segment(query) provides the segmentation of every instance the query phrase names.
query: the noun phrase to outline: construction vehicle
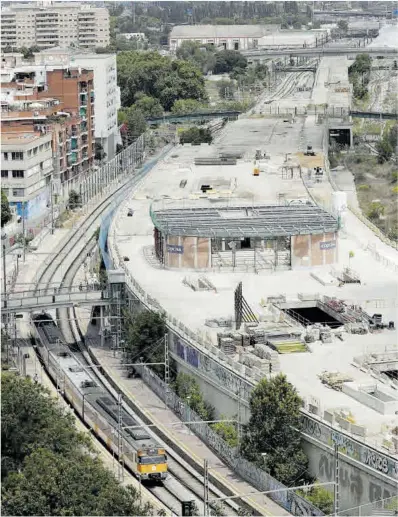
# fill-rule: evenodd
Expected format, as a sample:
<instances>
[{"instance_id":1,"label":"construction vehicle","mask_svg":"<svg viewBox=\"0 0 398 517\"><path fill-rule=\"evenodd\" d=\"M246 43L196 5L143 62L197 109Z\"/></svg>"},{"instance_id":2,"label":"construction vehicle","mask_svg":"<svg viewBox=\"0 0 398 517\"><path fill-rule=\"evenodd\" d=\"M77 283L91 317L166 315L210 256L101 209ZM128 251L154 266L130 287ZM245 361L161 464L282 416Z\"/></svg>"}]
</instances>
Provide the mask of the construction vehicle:
<instances>
[{"instance_id":1,"label":"construction vehicle","mask_svg":"<svg viewBox=\"0 0 398 517\"><path fill-rule=\"evenodd\" d=\"M313 149L311 145L308 145L307 148L306 152L303 154L306 156L316 156L316 154Z\"/></svg>"}]
</instances>

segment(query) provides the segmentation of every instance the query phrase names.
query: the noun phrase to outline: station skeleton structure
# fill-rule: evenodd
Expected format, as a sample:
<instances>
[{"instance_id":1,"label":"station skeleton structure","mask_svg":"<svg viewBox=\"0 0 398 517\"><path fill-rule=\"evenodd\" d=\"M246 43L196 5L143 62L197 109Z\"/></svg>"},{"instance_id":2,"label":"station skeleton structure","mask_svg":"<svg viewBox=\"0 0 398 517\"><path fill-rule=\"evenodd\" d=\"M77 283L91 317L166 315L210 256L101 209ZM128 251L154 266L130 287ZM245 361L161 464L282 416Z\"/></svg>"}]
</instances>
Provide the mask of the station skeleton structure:
<instances>
[{"instance_id":1,"label":"station skeleton structure","mask_svg":"<svg viewBox=\"0 0 398 517\"><path fill-rule=\"evenodd\" d=\"M337 261L338 245L338 221L335 217L316 205L311 204L285 205L230 205L223 203L192 202L189 208L175 206L171 208L164 208L161 201L153 203L150 214L155 228L154 232L155 250L157 258L166 268L188 268L196 270L208 270L218 265L221 258L225 264L235 266L240 254L245 254L246 260L252 258L253 267L260 268L284 266L295 268L332 264Z\"/></svg>"}]
</instances>

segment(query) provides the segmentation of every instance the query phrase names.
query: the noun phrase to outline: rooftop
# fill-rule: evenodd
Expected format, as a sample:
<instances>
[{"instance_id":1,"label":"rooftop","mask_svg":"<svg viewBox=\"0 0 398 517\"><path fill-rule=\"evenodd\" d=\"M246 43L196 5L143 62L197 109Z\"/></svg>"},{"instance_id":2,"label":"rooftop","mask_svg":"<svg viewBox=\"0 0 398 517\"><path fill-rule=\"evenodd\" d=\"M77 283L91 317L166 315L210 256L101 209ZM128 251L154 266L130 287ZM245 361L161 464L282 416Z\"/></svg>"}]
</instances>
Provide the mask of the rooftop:
<instances>
[{"instance_id":1,"label":"rooftop","mask_svg":"<svg viewBox=\"0 0 398 517\"><path fill-rule=\"evenodd\" d=\"M1 144L4 145L23 144L27 144L37 141L44 136L40 133L6 133L2 131L1 134Z\"/></svg>"},{"instance_id":2,"label":"rooftop","mask_svg":"<svg viewBox=\"0 0 398 517\"><path fill-rule=\"evenodd\" d=\"M273 205L230 206L226 205L210 206L215 203L208 201L204 207L201 202L193 201L189 208L176 208L162 209L159 203L155 203L151 208L151 216L155 226L164 234L182 236L221 237L237 238L244 237L254 237L269 238L303 234L313 234L327 232L335 232L338 228L337 220L327 212L315 205L305 204L287 206Z\"/></svg>"},{"instance_id":3,"label":"rooftop","mask_svg":"<svg viewBox=\"0 0 398 517\"><path fill-rule=\"evenodd\" d=\"M338 241L339 259L336 265L295 271L260 270L255 273L248 270L217 267L205 274L213 290L193 290L189 284L197 284L204 272L181 269L164 269L153 258L153 224L150 214L151 205L165 208L159 224L165 224L167 218L172 216L176 206L188 209L177 225L187 227L200 212L194 208L201 195L200 184L213 184L216 201L200 200L202 204L244 206L249 211L258 206L273 205L273 210L289 213L289 207L278 206L278 196L283 193L285 201L296 200L309 201L309 194L300 178L286 179L280 173L286 159L286 153L292 152L293 161L300 161L300 154L295 151L309 142L321 158L322 132L314 117L308 116L304 127L301 122L287 123L280 119L255 119L243 118L228 124L212 146L177 146L155 167L129 199L127 205L135 211L133 217L127 217L126 206L118 212L115 222L115 237L120 254L129 258L126 268L148 295L156 300L172 317L181 322L199 337L217 347L217 334L221 329L207 326L208 320L221 319L234 321L234 292L239 282L243 282L243 295L258 319L271 329L287 330L282 324L272 319L264 302L269 297L284 294L289 301L298 301L300 293L319 294L343 299L349 303L362 306L369 314L381 313L384 321L396 320L398 280L383 262L377 259L367 246L374 242L379 252L398 263L398 252L381 243L370 230L350 213L347 216L346 230ZM378 447L382 444L386 427L392 427L397 417L393 414L381 414L348 394L331 389L321 382L319 375L326 370L339 372L352 378L355 384L366 385L375 384L375 380L371 375L352 364L358 356L383 353L387 350L397 351L397 329L357 336L343 331L343 342L336 338L330 343L314 343L306 353L279 354L280 367L305 400L315 394L320 400L323 410L349 411L357 424L367 428L366 442ZM314 271L321 277L348 266L349 252L355 252L350 264L361 278L362 284L324 285L310 274ZM243 156L235 166L194 166L195 157L214 155L219 151L242 151ZM254 151L265 148L270 158L264 162L259 178L252 175ZM222 219L219 209L212 208L209 216L228 226L236 223L235 219ZM329 192L330 184L326 180L318 186L312 185L309 191ZM297 213L308 208L294 206ZM187 180L186 186L181 187L181 180ZM237 207L224 212L239 211Z\"/></svg>"},{"instance_id":4,"label":"rooftop","mask_svg":"<svg viewBox=\"0 0 398 517\"><path fill-rule=\"evenodd\" d=\"M278 31L279 27L278 25L181 25L179 26L174 26L169 36L172 39L186 38L184 39L201 38L246 38L260 38L270 33Z\"/></svg>"}]
</instances>

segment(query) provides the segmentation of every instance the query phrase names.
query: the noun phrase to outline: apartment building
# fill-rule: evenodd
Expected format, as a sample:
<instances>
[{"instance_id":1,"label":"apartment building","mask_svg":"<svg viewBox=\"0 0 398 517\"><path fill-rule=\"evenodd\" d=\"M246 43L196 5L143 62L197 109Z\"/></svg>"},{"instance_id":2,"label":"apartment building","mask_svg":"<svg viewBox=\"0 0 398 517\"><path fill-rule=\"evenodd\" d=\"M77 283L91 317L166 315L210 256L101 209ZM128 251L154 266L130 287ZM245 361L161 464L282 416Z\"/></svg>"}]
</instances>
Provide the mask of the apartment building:
<instances>
[{"instance_id":1,"label":"apartment building","mask_svg":"<svg viewBox=\"0 0 398 517\"><path fill-rule=\"evenodd\" d=\"M51 68L73 66L79 66L85 69L93 71L94 77L94 82L95 136L96 142L101 143L109 161L115 156L116 144L120 142L117 119L119 110L121 105L120 96L120 89L117 84L117 75L116 54L94 54L87 52L76 51L76 49L55 48L42 51L34 54L34 61L36 65L42 67L51 66Z\"/></svg>"},{"instance_id":2,"label":"apartment building","mask_svg":"<svg viewBox=\"0 0 398 517\"><path fill-rule=\"evenodd\" d=\"M110 44L109 21L109 14L107 9L103 7L94 7L84 2L55 2L48 5L39 5L35 3L29 3L13 4L1 10L1 49L8 47L15 48L37 46L42 49L57 46L66 46L73 45L84 48L106 47Z\"/></svg>"},{"instance_id":3,"label":"apartment building","mask_svg":"<svg viewBox=\"0 0 398 517\"><path fill-rule=\"evenodd\" d=\"M6 193L11 207L15 208L17 215L32 219L38 218L48 207L50 200L50 185L53 168L52 147L51 142L52 138L51 134L43 134L39 132L1 132L1 156L2 160L1 177L2 190Z\"/></svg>"},{"instance_id":4,"label":"apartment building","mask_svg":"<svg viewBox=\"0 0 398 517\"><path fill-rule=\"evenodd\" d=\"M95 150L95 137L94 132L95 120L93 72L83 69L45 69L44 79L42 74L44 67L27 67L16 68L11 82L2 83L1 94L2 121L1 125L2 133L16 133L39 132L50 136L54 158L54 170L52 178L56 186L54 191L59 192L63 184L74 179L93 165Z\"/></svg>"},{"instance_id":5,"label":"apartment building","mask_svg":"<svg viewBox=\"0 0 398 517\"><path fill-rule=\"evenodd\" d=\"M93 71L94 83L95 137L96 142L101 144L109 160L114 157L117 143L121 143L118 127L118 111L121 105L120 96L120 89L117 84L117 75L116 54L93 54L88 51L82 51L78 49L57 47L36 53L32 59L28 61L24 60L21 53L7 53L2 55L1 65L1 82L5 83L10 81L14 74L20 70L32 72L31 81L40 90L47 89L46 76L46 70L53 70L59 68L64 69L68 67L80 67L84 69Z\"/></svg>"}]
</instances>

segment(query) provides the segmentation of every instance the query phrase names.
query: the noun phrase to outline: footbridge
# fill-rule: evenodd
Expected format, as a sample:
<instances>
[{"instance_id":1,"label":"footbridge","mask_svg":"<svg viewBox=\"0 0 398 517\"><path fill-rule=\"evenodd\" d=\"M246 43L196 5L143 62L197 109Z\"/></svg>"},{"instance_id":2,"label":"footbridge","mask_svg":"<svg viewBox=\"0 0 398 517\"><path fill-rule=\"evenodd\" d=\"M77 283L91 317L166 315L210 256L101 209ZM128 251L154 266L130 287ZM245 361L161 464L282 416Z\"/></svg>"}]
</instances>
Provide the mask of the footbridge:
<instances>
[{"instance_id":1,"label":"footbridge","mask_svg":"<svg viewBox=\"0 0 398 517\"><path fill-rule=\"evenodd\" d=\"M155 125L165 123L174 123L192 121L200 121L213 120L218 118L223 119L225 118L229 120L236 120L241 113L241 111L233 110L221 110L223 111L200 112L196 112L187 114L175 115L167 115L160 117L150 117L146 119L148 124Z\"/></svg>"},{"instance_id":2,"label":"footbridge","mask_svg":"<svg viewBox=\"0 0 398 517\"><path fill-rule=\"evenodd\" d=\"M59 288L53 288L38 290L24 291L1 296L1 314L7 314L45 310L71 307L78 306L102 306L109 305L110 301L107 291L89 288L72 287L71 289Z\"/></svg>"},{"instance_id":3,"label":"footbridge","mask_svg":"<svg viewBox=\"0 0 398 517\"><path fill-rule=\"evenodd\" d=\"M291 57L296 56L319 57L336 56L340 55L355 56L359 54L369 54L379 56L393 57L397 55L397 49L389 47L316 47L312 48L298 48L294 49L290 48L272 49L253 49L241 52L244 56L252 60L257 58L270 59L277 57L289 56Z\"/></svg>"}]
</instances>

